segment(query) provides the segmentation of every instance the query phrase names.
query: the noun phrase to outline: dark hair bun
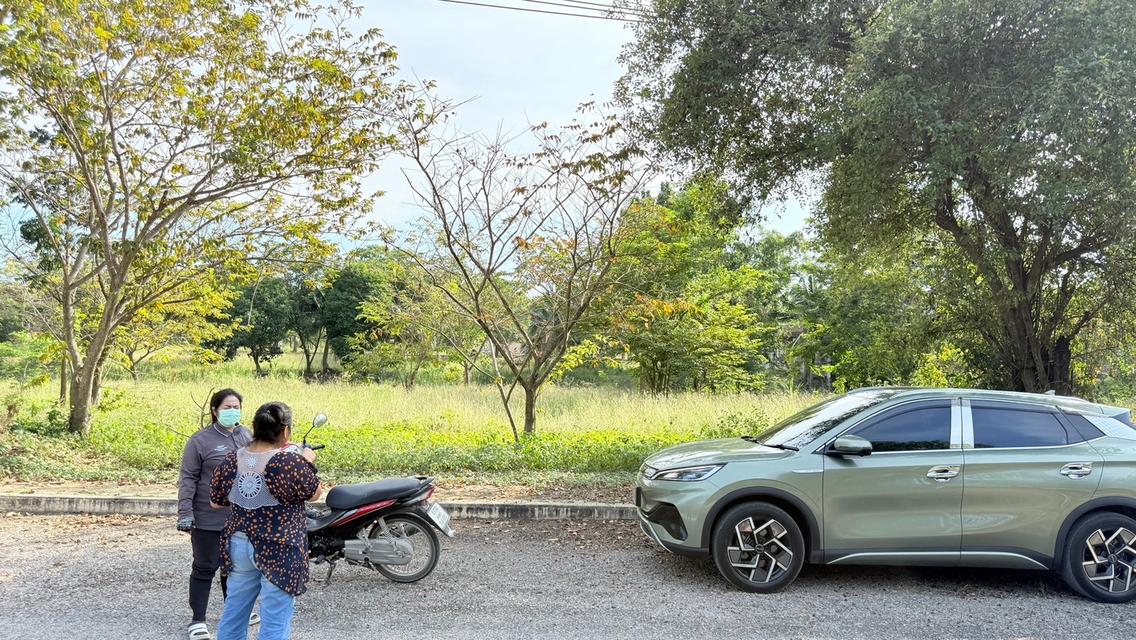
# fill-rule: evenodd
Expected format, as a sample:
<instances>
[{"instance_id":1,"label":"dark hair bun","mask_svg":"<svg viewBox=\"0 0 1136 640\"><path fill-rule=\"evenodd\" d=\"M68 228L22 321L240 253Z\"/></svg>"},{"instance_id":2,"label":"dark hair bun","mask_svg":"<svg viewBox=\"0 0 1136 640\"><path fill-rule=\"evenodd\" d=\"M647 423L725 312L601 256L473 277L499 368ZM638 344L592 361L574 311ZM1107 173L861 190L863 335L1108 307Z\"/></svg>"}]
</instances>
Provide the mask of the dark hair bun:
<instances>
[{"instance_id":1,"label":"dark hair bun","mask_svg":"<svg viewBox=\"0 0 1136 640\"><path fill-rule=\"evenodd\" d=\"M292 424L292 413L290 408L282 402L275 401L264 404L257 409L253 419L253 435L255 440L270 443L277 443L281 436Z\"/></svg>"}]
</instances>

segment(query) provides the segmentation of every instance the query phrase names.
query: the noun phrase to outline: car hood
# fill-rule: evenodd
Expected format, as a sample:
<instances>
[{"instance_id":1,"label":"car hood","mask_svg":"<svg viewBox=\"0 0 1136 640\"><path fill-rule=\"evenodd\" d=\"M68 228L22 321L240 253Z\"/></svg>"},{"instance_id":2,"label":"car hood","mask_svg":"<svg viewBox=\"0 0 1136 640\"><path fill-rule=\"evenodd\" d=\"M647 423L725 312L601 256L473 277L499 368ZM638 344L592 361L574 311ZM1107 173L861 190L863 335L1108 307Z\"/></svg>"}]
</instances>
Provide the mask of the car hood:
<instances>
[{"instance_id":1,"label":"car hood","mask_svg":"<svg viewBox=\"0 0 1136 640\"><path fill-rule=\"evenodd\" d=\"M654 454L646 459L646 464L657 469L670 469L697 465L782 458L791 455L791 451L766 446L748 441L741 438L729 438L686 443L665 449Z\"/></svg>"}]
</instances>

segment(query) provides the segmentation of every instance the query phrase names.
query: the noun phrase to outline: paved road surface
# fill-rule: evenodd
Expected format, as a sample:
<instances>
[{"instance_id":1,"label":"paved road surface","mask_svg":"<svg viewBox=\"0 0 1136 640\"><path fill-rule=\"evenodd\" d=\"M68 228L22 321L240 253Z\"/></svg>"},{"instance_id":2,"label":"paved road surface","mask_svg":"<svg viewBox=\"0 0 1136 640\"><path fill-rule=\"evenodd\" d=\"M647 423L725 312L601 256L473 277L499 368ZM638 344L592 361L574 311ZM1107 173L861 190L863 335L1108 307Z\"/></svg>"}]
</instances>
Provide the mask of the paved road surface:
<instances>
[{"instance_id":1,"label":"paved road surface","mask_svg":"<svg viewBox=\"0 0 1136 640\"><path fill-rule=\"evenodd\" d=\"M841 638L1133 638L1136 634L1136 605L1110 606L1092 603L1073 594L1055 577L1036 572L830 567L807 567L798 582L780 595L756 596L731 590L708 563L671 556L653 549L630 523L456 522L460 537L447 542L436 573L416 585L397 585L358 567L341 567L331 585L316 585L299 601L294 638L301 640L588 638ZM188 537L173 530L173 521L127 517L0 517L0 638L26 639L103 638L157 639L184 638L186 588L190 559ZM211 627L220 609L219 600L211 606Z\"/></svg>"}]
</instances>

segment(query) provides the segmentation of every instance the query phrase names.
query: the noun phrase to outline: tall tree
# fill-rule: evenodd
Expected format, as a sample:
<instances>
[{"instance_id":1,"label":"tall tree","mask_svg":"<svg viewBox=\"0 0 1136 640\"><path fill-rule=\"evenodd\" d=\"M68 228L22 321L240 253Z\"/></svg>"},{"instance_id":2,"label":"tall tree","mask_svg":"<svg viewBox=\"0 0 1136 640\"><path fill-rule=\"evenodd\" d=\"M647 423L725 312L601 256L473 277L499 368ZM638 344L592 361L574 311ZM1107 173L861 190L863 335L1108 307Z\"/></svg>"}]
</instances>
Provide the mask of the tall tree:
<instances>
[{"instance_id":1,"label":"tall tree","mask_svg":"<svg viewBox=\"0 0 1136 640\"><path fill-rule=\"evenodd\" d=\"M666 186L655 203L643 202L625 215L620 235L622 257L615 269L619 286L603 296L600 302L605 311L605 323L592 329L604 337L597 342L613 344L635 364L634 370L644 391L663 393L679 389L750 389L760 384L760 347L763 324L747 303L769 291L771 285L764 273L746 264L732 264L727 255L737 235L732 225L741 217L722 213L734 210L724 184L703 178L676 192Z\"/></svg>"},{"instance_id":2,"label":"tall tree","mask_svg":"<svg viewBox=\"0 0 1136 640\"><path fill-rule=\"evenodd\" d=\"M613 117L584 112L590 123L573 122L560 131L549 131L543 124L533 128L535 152L523 155L512 154L504 140L455 135L442 126L448 109L443 104L435 109L407 113L403 125L404 148L413 168L408 177L426 213L421 232L399 243L405 254L425 272L429 283L445 296L455 313L463 315L484 331L494 368L483 372L495 381L515 438L520 438L510 402L518 386L524 393L523 431L530 434L536 430L538 396L575 338L574 333L597 295L612 284L613 268L620 257L616 239L623 217L647 182L650 173L635 144Z\"/></svg>"},{"instance_id":3,"label":"tall tree","mask_svg":"<svg viewBox=\"0 0 1136 640\"><path fill-rule=\"evenodd\" d=\"M638 44L628 49L629 72L620 89L625 100L638 105L641 118L682 159L722 169L763 196L819 170L825 190L819 220L826 242L851 254L872 251L887 254L931 229L942 256L956 258L955 277L970 277L964 305L979 301L983 312L963 316L997 356L1002 383L1027 391L1070 390L1069 345L1089 323L1131 295L1136 238L1136 50L1131 46L1136 5L1122 0L1036 0L951 2L812 0L789 12L775 0L725 0L707 3L658 0L656 16L640 27Z\"/></svg>"},{"instance_id":4,"label":"tall tree","mask_svg":"<svg viewBox=\"0 0 1136 640\"><path fill-rule=\"evenodd\" d=\"M94 391L117 330L145 308L166 300L185 283L210 270L238 271L263 239L300 239L348 220L365 201L357 176L369 173L393 143L386 113L409 97L406 87L393 81L395 51L373 29L354 37L347 27L358 9L342 2L317 7L304 0L204 0L192 3L125 0L48 0L7 5L0 18L1 107L0 185L16 201L5 204L13 218L33 217L44 249L53 255L53 270L43 278L62 307L64 342L71 365L70 428L87 433ZM102 301L89 333L78 333L77 291L88 284L98 287ZM41 264L17 251L30 271Z\"/></svg>"},{"instance_id":5,"label":"tall tree","mask_svg":"<svg viewBox=\"0 0 1136 640\"><path fill-rule=\"evenodd\" d=\"M370 247L353 251L346 257L344 265L335 273L323 297L322 318L326 334L326 345L332 349L341 362L350 362L357 352L355 337L376 330L376 325L363 315L364 304L383 289L392 278L393 261L386 247ZM324 371L328 368L325 358Z\"/></svg>"},{"instance_id":6,"label":"tall tree","mask_svg":"<svg viewBox=\"0 0 1136 640\"><path fill-rule=\"evenodd\" d=\"M225 357L231 359L243 348L253 361L257 376L265 376L264 365L283 353L280 345L296 322L292 316L295 311L292 296L285 279L271 276L245 288L233 305L232 311L233 331L231 337L224 341Z\"/></svg>"}]
</instances>

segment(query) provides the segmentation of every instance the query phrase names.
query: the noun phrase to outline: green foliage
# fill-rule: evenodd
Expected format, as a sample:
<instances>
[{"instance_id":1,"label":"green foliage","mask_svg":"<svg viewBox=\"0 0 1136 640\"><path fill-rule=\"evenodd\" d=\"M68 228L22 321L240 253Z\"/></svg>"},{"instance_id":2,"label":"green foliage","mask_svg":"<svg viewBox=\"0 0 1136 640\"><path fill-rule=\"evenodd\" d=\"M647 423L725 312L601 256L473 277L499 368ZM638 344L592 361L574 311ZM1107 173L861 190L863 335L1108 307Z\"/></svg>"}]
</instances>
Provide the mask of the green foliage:
<instances>
[{"instance_id":1,"label":"green foliage","mask_svg":"<svg viewBox=\"0 0 1136 640\"><path fill-rule=\"evenodd\" d=\"M911 384L918 386L948 388L971 388L977 386L978 381L969 364L966 352L948 342L942 344L937 352L924 354L922 362L912 375Z\"/></svg>"},{"instance_id":2,"label":"green foliage","mask_svg":"<svg viewBox=\"0 0 1136 640\"><path fill-rule=\"evenodd\" d=\"M226 359L234 358L239 349L246 349L253 361L258 375L263 375L262 365L282 354L281 343L294 324L292 316L294 312L293 299L286 283L282 278L274 277L265 279L244 289L232 308L234 326L232 335L224 344Z\"/></svg>"},{"instance_id":3,"label":"green foliage","mask_svg":"<svg viewBox=\"0 0 1136 640\"><path fill-rule=\"evenodd\" d=\"M643 457L663 447L695 439L760 433L772 422L818 400L815 396L784 394L766 396L719 394L713 396L679 393L662 398L602 389L570 389L557 386L547 389L540 410L544 430L515 442L503 423L495 388L478 386L405 388L390 385L308 384L299 379L300 360L293 358L294 376L255 378L250 371L204 369L212 374L197 382L156 382L157 372L148 372L141 383L125 382L107 389L108 401L96 411L89 440L74 439L52 426L50 389L26 390L20 396L25 404L8 434L0 432L0 474L21 479L171 480L179 463L185 436L196 428L196 408L191 401L222 380L241 391L250 407L274 399L290 403L299 422L320 410L332 417L331 425L313 435L313 440L328 445L318 459L322 474L334 481L407 473L506 474L519 472L632 473L640 466ZM181 377L195 378L192 370Z\"/></svg>"},{"instance_id":4,"label":"green foliage","mask_svg":"<svg viewBox=\"0 0 1136 640\"><path fill-rule=\"evenodd\" d=\"M364 303L380 292L388 281L391 266L389 253L381 248L354 251L348 255L342 269L336 274L324 296L323 309L323 319L328 341L341 361L348 363L355 357L357 350L353 348L352 340L375 329L375 324L366 320L362 316Z\"/></svg>"},{"instance_id":5,"label":"green foliage","mask_svg":"<svg viewBox=\"0 0 1136 640\"><path fill-rule=\"evenodd\" d=\"M257 260L276 260L283 251L310 253L325 249L318 236L325 232L345 232L371 202L360 183L395 146L391 110L414 108L414 90L393 78L395 53L376 28L354 35L350 28L360 9L346 1L316 6L305 0L138 2L134 0L46 0L5 5L0 15L0 110L0 183L11 198L0 203L19 225L26 246L13 253L28 279L62 305L61 335L73 373L70 396L72 429L85 434L105 364L118 334L140 313L159 304L176 306L191 283L217 276L247 282Z\"/></svg>"},{"instance_id":6,"label":"green foliage","mask_svg":"<svg viewBox=\"0 0 1136 640\"><path fill-rule=\"evenodd\" d=\"M818 219L825 247L853 261L871 253L900 267L914 245L931 251L938 277L926 282L946 284L953 297L932 306L959 345L979 337L993 371L987 382L1029 390L1070 389L1062 345L1076 338L1094 318L1126 315L1136 252L1136 110L1136 51L1131 46L1136 4L1120 0L1024 1L1014 3L882 1L803 2L790 11L774 0L698 3L664 0L625 54L628 70L619 95L638 110L641 123L675 156L734 178L746 190L766 197L818 169L824 191ZM855 351L853 364L878 358ZM891 379L903 371L882 372Z\"/></svg>"},{"instance_id":7,"label":"green foliage","mask_svg":"<svg viewBox=\"0 0 1136 640\"><path fill-rule=\"evenodd\" d=\"M599 341L615 343L637 366L635 370L643 390L659 393L680 389L747 390L761 387L762 378L758 371L763 363L761 334L765 328L750 307L753 301L771 294L768 276L749 265L728 266L727 247L735 232L722 221L735 219L723 184L702 179L677 194L665 187L658 204L644 200L627 212L620 234L622 255L617 269L620 286L605 299L607 311L606 325L597 329L604 337Z\"/></svg>"},{"instance_id":8,"label":"green foliage","mask_svg":"<svg viewBox=\"0 0 1136 640\"><path fill-rule=\"evenodd\" d=\"M10 335L6 341L0 341L0 379L11 379L25 385L41 384L47 381L58 363L59 351L55 341L45 336L36 335L21 331Z\"/></svg>"}]
</instances>

